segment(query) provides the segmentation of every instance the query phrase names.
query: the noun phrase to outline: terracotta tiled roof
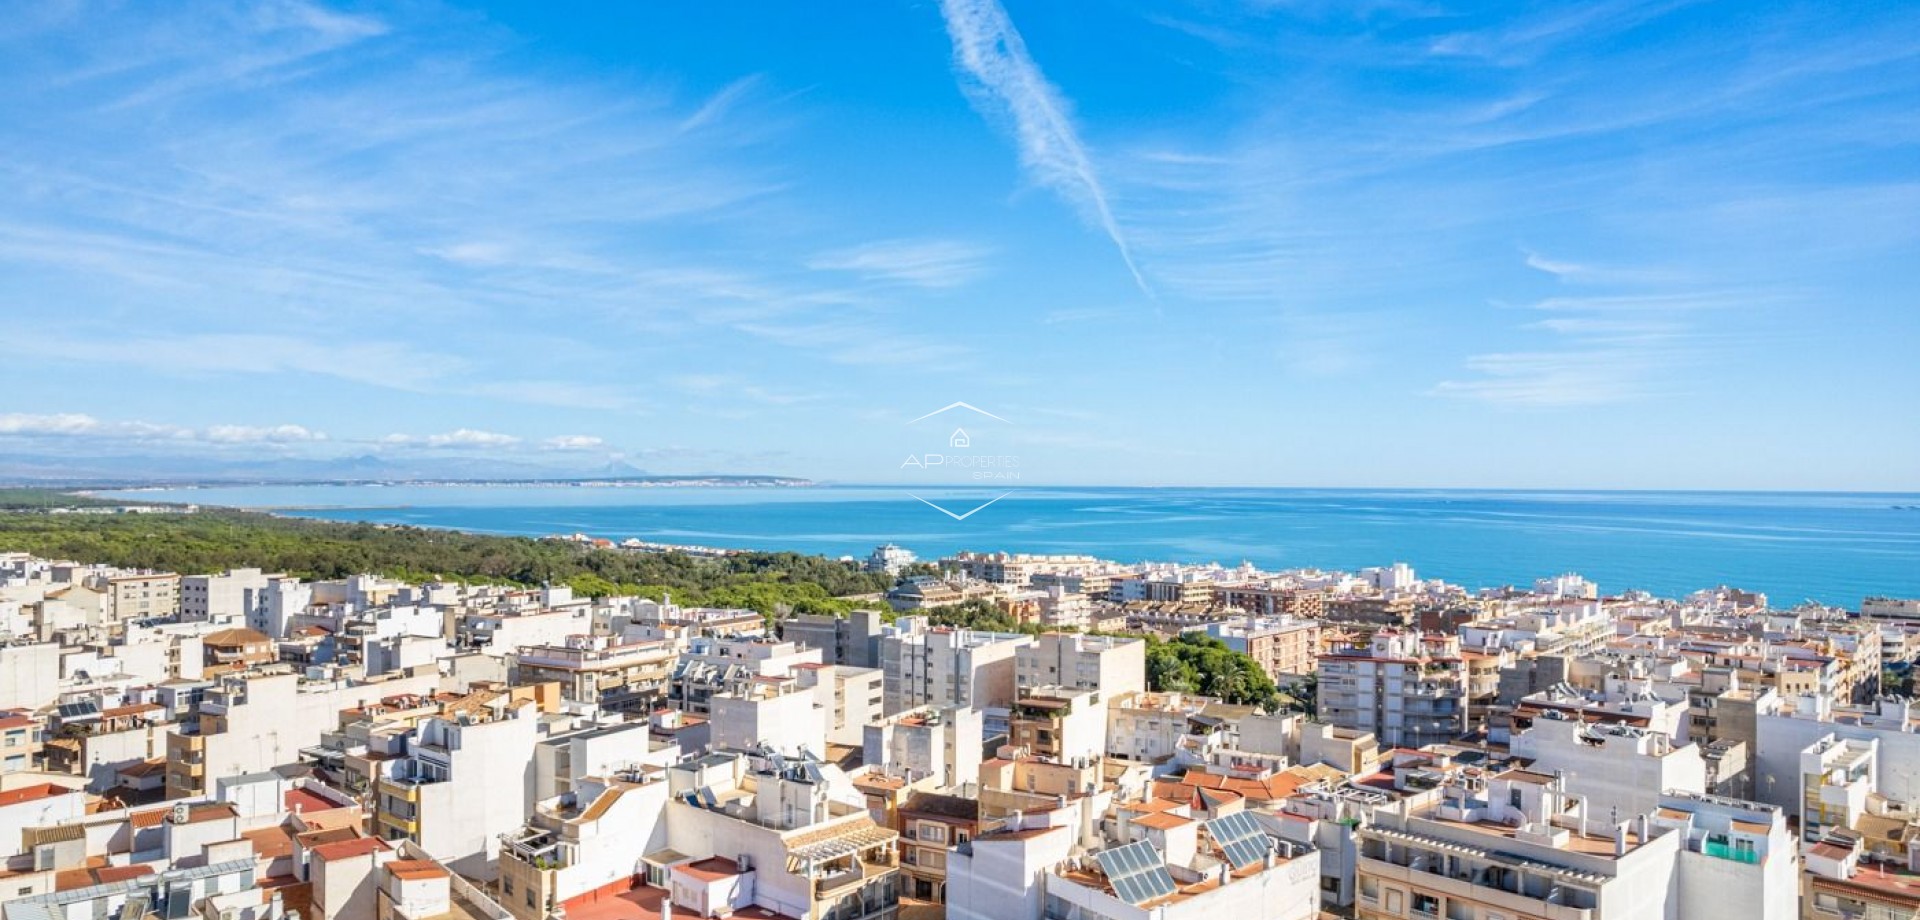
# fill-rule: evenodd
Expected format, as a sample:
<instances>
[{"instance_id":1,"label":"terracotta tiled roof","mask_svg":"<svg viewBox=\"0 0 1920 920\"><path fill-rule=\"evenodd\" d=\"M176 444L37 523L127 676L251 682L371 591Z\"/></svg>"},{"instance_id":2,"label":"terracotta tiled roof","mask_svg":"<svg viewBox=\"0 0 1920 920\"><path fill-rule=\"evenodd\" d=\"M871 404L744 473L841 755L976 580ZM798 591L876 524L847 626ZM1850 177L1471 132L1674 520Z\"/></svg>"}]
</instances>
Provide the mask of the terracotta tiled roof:
<instances>
[{"instance_id":1,"label":"terracotta tiled roof","mask_svg":"<svg viewBox=\"0 0 1920 920\"><path fill-rule=\"evenodd\" d=\"M326 844L312 848L311 853L322 860L329 861L353 858L392 849L387 843L375 837L360 837Z\"/></svg>"},{"instance_id":2,"label":"terracotta tiled roof","mask_svg":"<svg viewBox=\"0 0 1920 920\"><path fill-rule=\"evenodd\" d=\"M61 795L72 794L75 790L49 783L42 783L0 793L0 808L31 801L35 801Z\"/></svg>"},{"instance_id":3,"label":"terracotta tiled roof","mask_svg":"<svg viewBox=\"0 0 1920 920\"><path fill-rule=\"evenodd\" d=\"M671 871L687 875L705 883L742 874L738 864L732 859L716 856L690 863L674 866Z\"/></svg>"},{"instance_id":4,"label":"terracotta tiled roof","mask_svg":"<svg viewBox=\"0 0 1920 920\"><path fill-rule=\"evenodd\" d=\"M450 877L448 871L430 860L395 860L386 865L387 870L397 878L404 880L421 880Z\"/></svg>"}]
</instances>

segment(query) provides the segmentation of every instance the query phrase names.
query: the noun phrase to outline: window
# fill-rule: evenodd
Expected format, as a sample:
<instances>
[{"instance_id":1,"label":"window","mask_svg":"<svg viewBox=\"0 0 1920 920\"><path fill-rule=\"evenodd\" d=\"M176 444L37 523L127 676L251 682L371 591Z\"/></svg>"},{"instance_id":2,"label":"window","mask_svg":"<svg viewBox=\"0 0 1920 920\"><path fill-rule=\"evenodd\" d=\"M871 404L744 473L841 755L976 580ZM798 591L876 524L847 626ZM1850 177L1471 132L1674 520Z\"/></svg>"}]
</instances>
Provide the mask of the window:
<instances>
[{"instance_id":1,"label":"window","mask_svg":"<svg viewBox=\"0 0 1920 920\"><path fill-rule=\"evenodd\" d=\"M513 882L510 877L502 876L502 890L504 894L509 895L513 894Z\"/></svg>"},{"instance_id":2,"label":"window","mask_svg":"<svg viewBox=\"0 0 1920 920\"><path fill-rule=\"evenodd\" d=\"M525 905L531 908L536 906L535 892L533 888L527 888L524 892Z\"/></svg>"},{"instance_id":3,"label":"window","mask_svg":"<svg viewBox=\"0 0 1920 920\"><path fill-rule=\"evenodd\" d=\"M1411 897L1411 906L1414 914L1420 916L1437 916L1440 909L1439 897L1421 892L1414 892Z\"/></svg>"}]
</instances>

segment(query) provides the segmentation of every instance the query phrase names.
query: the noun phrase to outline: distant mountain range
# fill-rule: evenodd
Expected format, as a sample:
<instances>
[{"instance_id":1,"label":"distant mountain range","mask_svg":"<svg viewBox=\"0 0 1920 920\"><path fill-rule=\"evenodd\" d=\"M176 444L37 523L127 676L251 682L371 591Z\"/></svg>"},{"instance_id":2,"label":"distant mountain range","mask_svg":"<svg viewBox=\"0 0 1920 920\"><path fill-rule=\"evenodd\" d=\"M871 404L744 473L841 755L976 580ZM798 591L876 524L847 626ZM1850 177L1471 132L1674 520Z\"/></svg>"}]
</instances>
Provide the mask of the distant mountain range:
<instances>
[{"instance_id":1,"label":"distant mountain range","mask_svg":"<svg viewBox=\"0 0 1920 920\"><path fill-rule=\"evenodd\" d=\"M329 459L281 458L258 460L225 460L183 456L137 455L60 458L0 454L0 484L72 487L292 483L379 482L682 482L807 485L807 480L767 475L699 474L657 475L620 460L576 464L546 464L468 456L389 457L370 454Z\"/></svg>"}]
</instances>

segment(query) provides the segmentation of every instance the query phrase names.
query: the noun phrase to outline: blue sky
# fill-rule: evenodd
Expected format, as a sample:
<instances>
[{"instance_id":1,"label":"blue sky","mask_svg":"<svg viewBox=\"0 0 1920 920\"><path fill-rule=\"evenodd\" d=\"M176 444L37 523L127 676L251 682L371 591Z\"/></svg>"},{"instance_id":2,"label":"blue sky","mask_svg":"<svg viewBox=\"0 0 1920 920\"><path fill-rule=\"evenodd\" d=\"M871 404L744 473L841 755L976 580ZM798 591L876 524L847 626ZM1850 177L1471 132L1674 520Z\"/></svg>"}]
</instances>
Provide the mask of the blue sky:
<instances>
[{"instance_id":1,"label":"blue sky","mask_svg":"<svg viewBox=\"0 0 1920 920\"><path fill-rule=\"evenodd\" d=\"M77 462L94 456L484 458L583 469L617 457L653 472L766 472L865 482L897 479L900 455L931 443L906 421L960 399L1007 419L978 433L1043 483L1920 489L1920 9L1908 4L1609 2L1561 5L1309 0L1081 3L950 1L861 4L623 4L558 14L549 5L35 4L0 27L0 455Z\"/></svg>"}]
</instances>

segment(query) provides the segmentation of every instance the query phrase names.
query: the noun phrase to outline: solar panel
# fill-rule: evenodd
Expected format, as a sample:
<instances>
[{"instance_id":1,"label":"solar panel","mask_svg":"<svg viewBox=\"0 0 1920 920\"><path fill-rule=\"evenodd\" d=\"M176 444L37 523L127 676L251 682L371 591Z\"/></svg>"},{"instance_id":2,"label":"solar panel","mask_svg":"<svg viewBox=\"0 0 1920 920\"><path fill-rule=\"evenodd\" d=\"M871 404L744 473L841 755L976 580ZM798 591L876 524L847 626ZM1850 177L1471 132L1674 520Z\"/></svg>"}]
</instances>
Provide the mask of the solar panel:
<instances>
[{"instance_id":1,"label":"solar panel","mask_svg":"<svg viewBox=\"0 0 1920 920\"><path fill-rule=\"evenodd\" d=\"M1094 855L1117 895L1123 900L1136 905L1174 893L1175 885L1157 849L1150 842L1142 841L1102 851Z\"/></svg>"},{"instance_id":2,"label":"solar panel","mask_svg":"<svg viewBox=\"0 0 1920 920\"><path fill-rule=\"evenodd\" d=\"M1247 812L1238 812L1206 822L1205 826L1210 836L1220 847L1230 864L1236 869L1241 869L1264 861L1273 848L1270 840L1253 815Z\"/></svg>"}]
</instances>

